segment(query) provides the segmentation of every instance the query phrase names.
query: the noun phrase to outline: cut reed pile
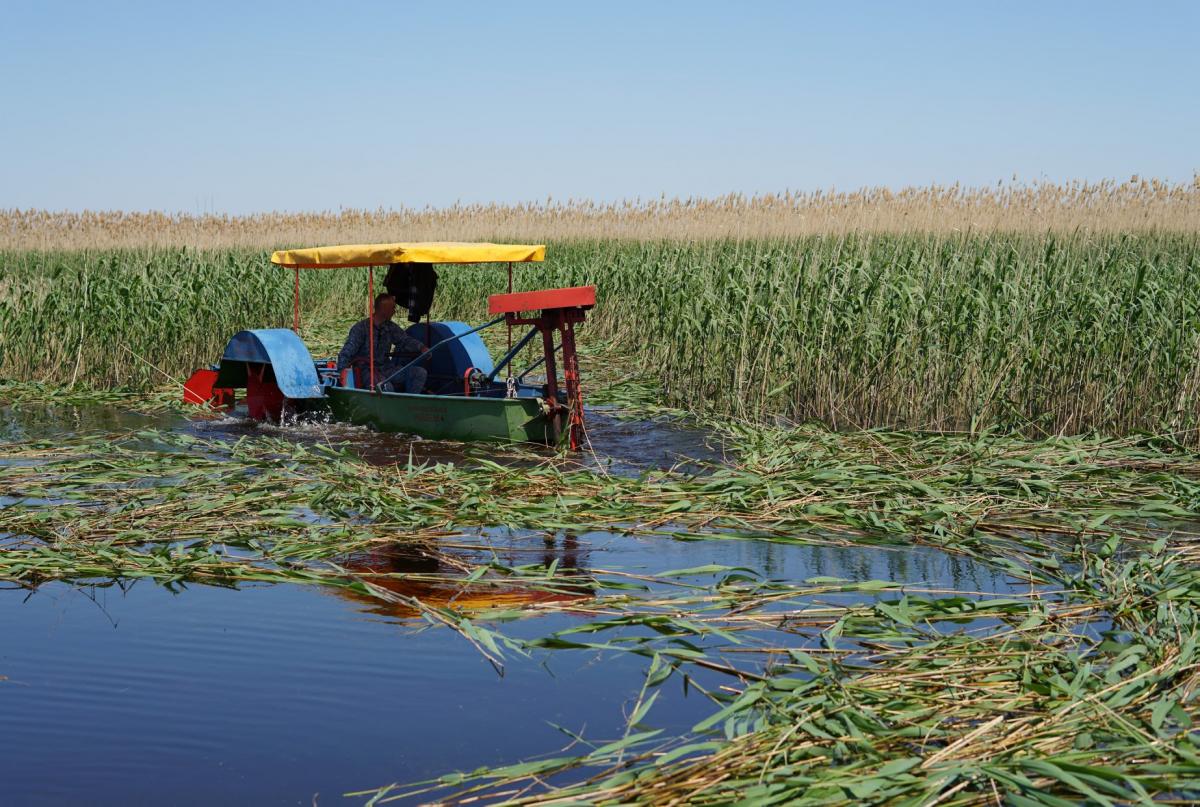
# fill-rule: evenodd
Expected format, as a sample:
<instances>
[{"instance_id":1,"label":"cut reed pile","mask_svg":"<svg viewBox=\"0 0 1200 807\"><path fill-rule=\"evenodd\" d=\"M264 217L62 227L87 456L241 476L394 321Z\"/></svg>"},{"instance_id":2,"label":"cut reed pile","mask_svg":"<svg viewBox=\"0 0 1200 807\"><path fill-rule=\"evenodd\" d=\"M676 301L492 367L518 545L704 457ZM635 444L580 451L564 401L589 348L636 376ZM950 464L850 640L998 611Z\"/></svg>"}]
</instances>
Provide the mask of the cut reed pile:
<instances>
[{"instance_id":1,"label":"cut reed pile","mask_svg":"<svg viewBox=\"0 0 1200 807\"><path fill-rule=\"evenodd\" d=\"M752 419L819 420L838 428L882 426L942 430L996 427L1036 433L1165 431L1198 441L1200 367L1200 234L1030 235L992 233L987 235L858 234L791 239L678 242L576 241L550 245L546 264L519 267L520 287L596 283L601 303L584 330L584 340L602 338L633 367L654 368L650 376L675 407ZM257 251L127 250L107 252L0 252L0 372L6 378L127 388L159 385L215 358L229 335L242 328L290 323L290 277ZM302 275L307 322L323 327L357 317L365 304L363 272L311 271ZM486 296L503 288L502 269L484 266L443 269L436 314L445 317L482 321Z\"/></svg>"},{"instance_id":2,"label":"cut reed pile","mask_svg":"<svg viewBox=\"0 0 1200 807\"><path fill-rule=\"evenodd\" d=\"M903 595L860 608L765 612L760 603L799 607L810 592L801 586L758 596L734 585L718 586L709 611L779 627L790 639L757 646L721 617L654 624L661 636L632 648L651 660L625 735L582 752L450 775L409 788L392 786L356 793L382 803L419 794L441 794L436 803L774 805L1064 805L1193 804L1200 795L1200 742L1193 731L1199 673L1195 609L1200 602L1200 571L1170 553L1165 540L1132 562L1083 555L1083 573L1050 575L1069 586L1063 597L983 599ZM685 737L664 741L651 708L672 676L687 681L704 670L722 669L729 676L716 711ZM613 619L577 628L545 641L548 647L574 646L608 652L630 651L629 644L591 636L615 630ZM713 647L696 648L702 634L722 631L742 661L735 667ZM756 649L770 660L767 675L745 660Z\"/></svg>"},{"instance_id":3,"label":"cut reed pile","mask_svg":"<svg viewBox=\"0 0 1200 807\"><path fill-rule=\"evenodd\" d=\"M858 232L935 232L999 231L1072 233L1080 229L1098 232L1195 231L1200 228L1200 176L1185 184L1134 177L1125 182L1016 183L984 187L943 186L911 187L896 191L886 188L705 198L634 200L606 203L577 200L513 204L471 204L439 209L353 210L311 213L268 213L242 216L90 211L78 213L12 209L0 212L0 249L64 249L192 246L206 248L253 247L418 240L556 240L579 239L687 240L721 238L774 238Z\"/></svg>"}]
</instances>

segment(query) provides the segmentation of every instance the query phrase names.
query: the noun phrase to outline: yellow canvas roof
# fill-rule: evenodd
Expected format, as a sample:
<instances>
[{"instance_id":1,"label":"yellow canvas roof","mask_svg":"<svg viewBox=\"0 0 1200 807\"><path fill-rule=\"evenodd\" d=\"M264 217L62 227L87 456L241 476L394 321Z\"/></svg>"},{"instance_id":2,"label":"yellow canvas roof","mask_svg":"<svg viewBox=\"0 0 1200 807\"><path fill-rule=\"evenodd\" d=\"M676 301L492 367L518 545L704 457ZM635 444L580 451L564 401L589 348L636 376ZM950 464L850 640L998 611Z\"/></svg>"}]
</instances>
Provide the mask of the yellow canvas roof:
<instances>
[{"instance_id":1,"label":"yellow canvas roof","mask_svg":"<svg viewBox=\"0 0 1200 807\"><path fill-rule=\"evenodd\" d=\"M486 243L452 242L409 242L403 243L356 245L342 245L278 251L272 254L271 261L282 266L305 268L328 268L378 266L400 263L425 263L438 264L504 262L531 262L544 260L545 245L509 245Z\"/></svg>"}]
</instances>

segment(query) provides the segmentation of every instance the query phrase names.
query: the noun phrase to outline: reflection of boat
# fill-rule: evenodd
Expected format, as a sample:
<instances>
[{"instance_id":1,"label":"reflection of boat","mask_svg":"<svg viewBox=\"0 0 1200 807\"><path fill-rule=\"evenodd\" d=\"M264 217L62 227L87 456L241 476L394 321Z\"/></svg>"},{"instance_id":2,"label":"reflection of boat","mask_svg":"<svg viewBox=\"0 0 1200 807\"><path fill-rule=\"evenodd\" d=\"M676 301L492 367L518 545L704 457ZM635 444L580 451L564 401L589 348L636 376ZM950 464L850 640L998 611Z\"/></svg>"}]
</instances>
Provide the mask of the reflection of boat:
<instances>
[{"instance_id":1,"label":"reflection of boat","mask_svg":"<svg viewBox=\"0 0 1200 807\"><path fill-rule=\"evenodd\" d=\"M565 435L574 449L583 441L583 410L574 328L595 304L595 286L512 293L512 264L544 260L544 245L504 245L477 243L399 243L324 247L274 252L272 262L295 271L293 329L243 330L230 339L217 366L196 371L184 386L184 399L197 404L231 405L235 388L244 388L250 417L259 420L279 420L285 412L327 410L335 420L435 438L529 442L555 444ZM417 356L385 378L377 378L373 329L369 329L371 358L359 376L335 371L330 361L314 361L300 336L299 270L369 266L367 317L371 317L375 266L390 266L406 272L438 265L489 263L508 264L508 293L489 296L488 307L495 319L475 329L461 322L417 322L407 332L430 349L428 355ZM512 327L530 327L496 364L477 332L502 323ZM389 382L420 362L428 370L428 395L390 392ZM543 357L520 374L513 375L512 361L539 335ZM526 383L526 374L544 365L545 385ZM559 390L559 357L565 390Z\"/></svg>"},{"instance_id":2,"label":"reflection of boat","mask_svg":"<svg viewBox=\"0 0 1200 807\"><path fill-rule=\"evenodd\" d=\"M380 549L346 558L340 565L371 585L397 597L391 601L352 589L336 588L327 589L366 606L363 611L396 618L415 618L421 615L420 605L463 612L523 608L560 603L568 603L591 598L594 594L588 586L556 582L551 590L517 582L503 585L471 583L453 577L461 571L448 569L438 555L405 548ZM572 536L564 540L562 551L556 552L549 540L543 562L548 567L557 559L559 568L565 572L579 572L576 540Z\"/></svg>"}]
</instances>

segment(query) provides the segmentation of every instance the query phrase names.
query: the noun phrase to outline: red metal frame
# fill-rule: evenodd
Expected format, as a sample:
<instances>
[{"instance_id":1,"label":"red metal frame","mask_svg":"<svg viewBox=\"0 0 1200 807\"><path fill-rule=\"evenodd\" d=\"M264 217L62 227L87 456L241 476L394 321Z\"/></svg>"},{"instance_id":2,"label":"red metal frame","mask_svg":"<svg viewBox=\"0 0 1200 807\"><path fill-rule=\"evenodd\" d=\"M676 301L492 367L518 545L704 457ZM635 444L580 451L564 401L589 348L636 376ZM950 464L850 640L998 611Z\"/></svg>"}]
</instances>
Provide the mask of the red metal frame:
<instances>
[{"instance_id":1,"label":"red metal frame","mask_svg":"<svg viewBox=\"0 0 1200 807\"><path fill-rule=\"evenodd\" d=\"M554 289L490 296L489 301L489 313L504 313L508 326L529 325L536 327L542 333L547 382L546 387L546 400L549 407L556 442L564 425L567 427L571 449L581 449L586 436L583 412L583 399L574 331L575 324L585 321L587 310L595 305L595 286L580 287ZM558 384L554 345L554 332L559 331L563 356L563 371L568 403L566 407L559 405L557 396ZM519 312L541 309L540 315L535 317L520 317Z\"/></svg>"},{"instance_id":2,"label":"red metal frame","mask_svg":"<svg viewBox=\"0 0 1200 807\"><path fill-rule=\"evenodd\" d=\"M286 401L285 396L274 381L265 379L267 365L247 362L246 402L249 416L257 421L267 420L278 422L282 420Z\"/></svg>"},{"instance_id":3,"label":"red metal frame","mask_svg":"<svg viewBox=\"0 0 1200 807\"><path fill-rule=\"evenodd\" d=\"M186 380L183 386L183 402L199 405L209 405L214 408L220 408L231 406L235 399L235 391L231 388L219 388L214 386L218 376L217 370L205 369L198 369Z\"/></svg>"},{"instance_id":4,"label":"red metal frame","mask_svg":"<svg viewBox=\"0 0 1200 807\"><path fill-rule=\"evenodd\" d=\"M596 304L596 286L581 286L564 288L539 290L526 292L492 295L488 297L489 313L496 314L550 309L591 308Z\"/></svg>"}]
</instances>

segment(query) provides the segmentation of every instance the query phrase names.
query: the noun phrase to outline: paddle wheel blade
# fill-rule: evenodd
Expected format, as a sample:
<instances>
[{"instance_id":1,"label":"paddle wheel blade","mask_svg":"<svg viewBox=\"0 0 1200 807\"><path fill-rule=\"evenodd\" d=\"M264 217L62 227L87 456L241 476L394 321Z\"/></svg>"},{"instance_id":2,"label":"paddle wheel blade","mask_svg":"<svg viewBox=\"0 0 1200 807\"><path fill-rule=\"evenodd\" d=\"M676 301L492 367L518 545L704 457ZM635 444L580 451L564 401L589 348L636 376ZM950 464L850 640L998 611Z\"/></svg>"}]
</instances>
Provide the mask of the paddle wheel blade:
<instances>
[{"instance_id":1,"label":"paddle wheel blade","mask_svg":"<svg viewBox=\"0 0 1200 807\"><path fill-rule=\"evenodd\" d=\"M197 369L185 382L183 386L183 398L184 402L200 406L209 405L215 408L219 408L232 405L234 401L234 392L231 388L215 387L219 371L211 369Z\"/></svg>"}]
</instances>

